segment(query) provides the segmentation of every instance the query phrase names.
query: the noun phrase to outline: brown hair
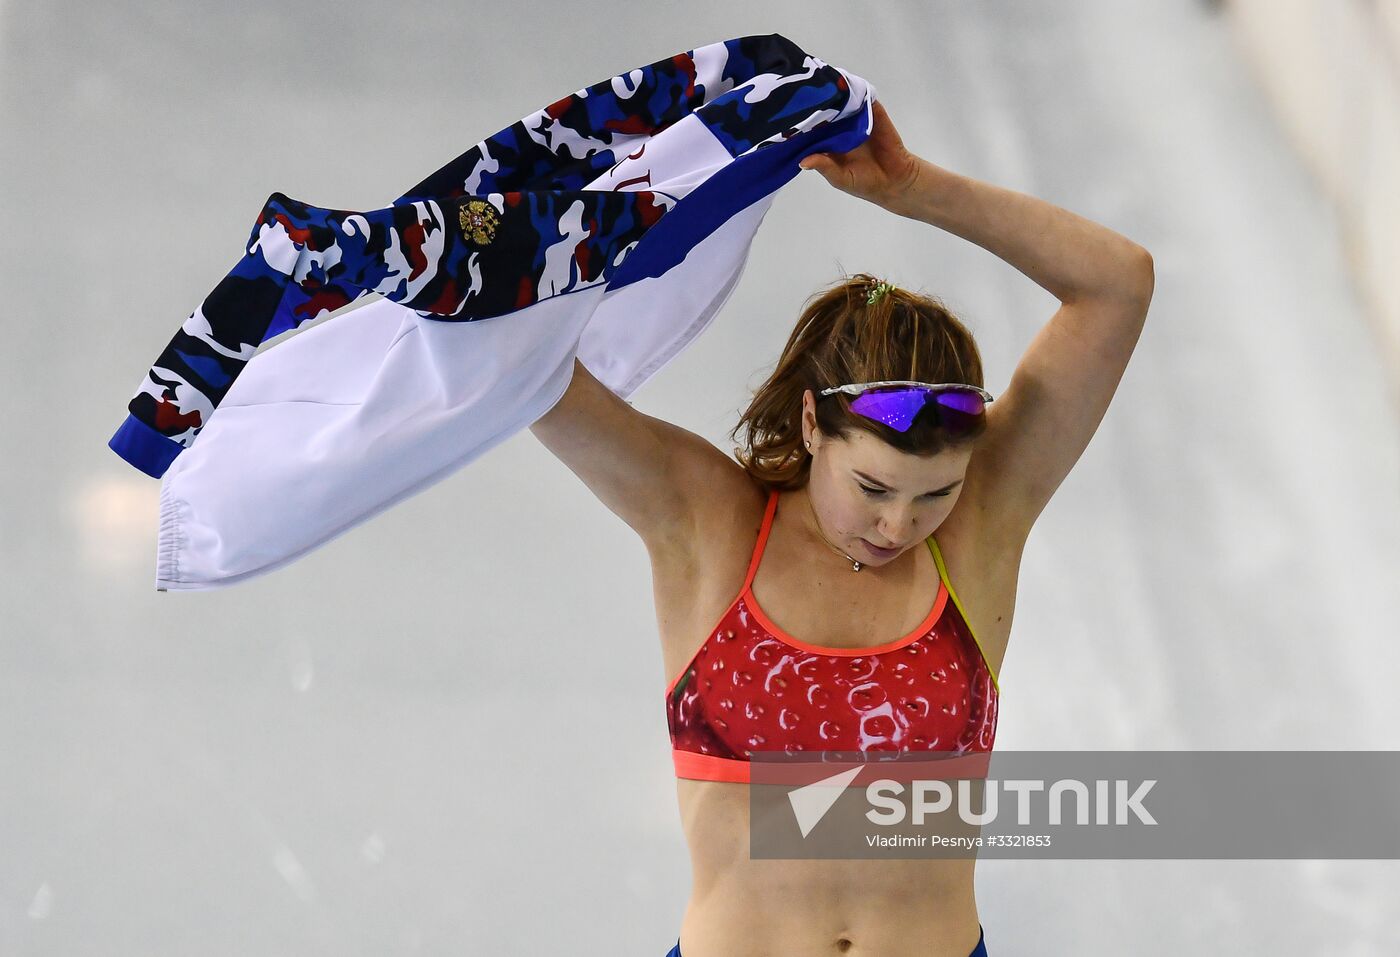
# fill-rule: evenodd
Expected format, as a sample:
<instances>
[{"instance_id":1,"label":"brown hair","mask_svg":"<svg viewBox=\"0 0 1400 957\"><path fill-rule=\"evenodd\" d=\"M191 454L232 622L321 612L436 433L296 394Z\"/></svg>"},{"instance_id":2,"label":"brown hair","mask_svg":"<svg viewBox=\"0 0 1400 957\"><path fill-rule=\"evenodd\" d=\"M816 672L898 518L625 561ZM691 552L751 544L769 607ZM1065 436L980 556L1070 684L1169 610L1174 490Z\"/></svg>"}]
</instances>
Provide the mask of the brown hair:
<instances>
[{"instance_id":1,"label":"brown hair","mask_svg":"<svg viewBox=\"0 0 1400 957\"><path fill-rule=\"evenodd\" d=\"M980 353L970 330L937 299L893 287L869 305L866 299L880 281L868 273L857 273L811 295L772 373L757 390L729 437L746 430L742 446L735 449L737 460L754 479L769 488L796 489L808 483L811 459L802 443L801 411L803 391L810 388L816 396L829 386L870 381L909 380L984 385ZM868 431L899 450L923 456L934 456L955 442L938 427L936 416L920 415L905 433L850 411L852 396L838 393L816 404L816 421L822 433L845 440L853 430ZM972 441L977 431L958 441Z\"/></svg>"}]
</instances>

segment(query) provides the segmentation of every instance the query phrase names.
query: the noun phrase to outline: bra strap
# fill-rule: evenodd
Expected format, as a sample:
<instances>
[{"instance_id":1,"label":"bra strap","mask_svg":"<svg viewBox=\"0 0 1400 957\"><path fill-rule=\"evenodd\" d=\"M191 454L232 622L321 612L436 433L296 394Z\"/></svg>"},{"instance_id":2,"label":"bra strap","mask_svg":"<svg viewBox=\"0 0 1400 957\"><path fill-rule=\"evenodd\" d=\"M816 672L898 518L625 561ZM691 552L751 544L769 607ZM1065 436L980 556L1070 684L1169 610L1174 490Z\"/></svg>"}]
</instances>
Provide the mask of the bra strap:
<instances>
[{"instance_id":1,"label":"bra strap","mask_svg":"<svg viewBox=\"0 0 1400 957\"><path fill-rule=\"evenodd\" d=\"M974 642L996 690L1000 693L999 680L996 673L992 670L981 643L972 627L971 623L948 577L946 566L941 553L941 549L937 545L934 537L931 533L926 540L933 555L943 587L947 592Z\"/></svg>"},{"instance_id":2,"label":"bra strap","mask_svg":"<svg viewBox=\"0 0 1400 957\"><path fill-rule=\"evenodd\" d=\"M750 589L762 556L776 510L779 492L775 489L770 491L765 513L752 555L743 586L745 592Z\"/></svg>"}]
</instances>

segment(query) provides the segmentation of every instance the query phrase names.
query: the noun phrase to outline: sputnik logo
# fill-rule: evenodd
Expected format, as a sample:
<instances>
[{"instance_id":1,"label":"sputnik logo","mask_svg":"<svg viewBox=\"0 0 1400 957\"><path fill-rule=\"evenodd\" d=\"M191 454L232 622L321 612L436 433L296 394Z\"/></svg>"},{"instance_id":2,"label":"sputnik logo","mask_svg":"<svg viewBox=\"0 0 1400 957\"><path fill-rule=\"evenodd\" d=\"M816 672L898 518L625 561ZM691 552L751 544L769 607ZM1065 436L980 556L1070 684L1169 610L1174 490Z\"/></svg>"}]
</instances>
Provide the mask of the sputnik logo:
<instances>
[{"instance_id":1,"label":"sputnik logo","mask_svg":"<svg viewBox=\"0 0 1400 957\"><path fill-rule=\"evenodd\" d=\"M810 833L840 797L845 789L861 770L860 765L788 792L788 799L804 839Z\"/></svg>"}]
</instances>

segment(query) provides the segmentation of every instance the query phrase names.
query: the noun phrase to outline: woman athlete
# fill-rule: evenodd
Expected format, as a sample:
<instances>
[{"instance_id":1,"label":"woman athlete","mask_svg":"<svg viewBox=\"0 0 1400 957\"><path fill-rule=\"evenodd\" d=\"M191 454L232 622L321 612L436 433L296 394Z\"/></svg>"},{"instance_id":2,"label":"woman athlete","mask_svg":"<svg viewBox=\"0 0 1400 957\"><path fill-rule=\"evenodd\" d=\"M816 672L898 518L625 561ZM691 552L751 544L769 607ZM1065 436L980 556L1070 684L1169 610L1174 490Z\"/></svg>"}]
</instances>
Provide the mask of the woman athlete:
<instances>
[{"instance_id":1,"label":"woman athlete","mask_svg":"<svg viewBox=\"0 0 1400 957\"><path fill-rule=\"evenodd\" d=\"M651 559L682 823L692 857L692 892L671 957L857 957L962 957L987 953L974 894L974 860L767 860L748 856L748 759L754 750L988 751L994 736L999 673L1012 621L1020 556L1033 523L1083 451L1105 413L1143 327L1154 284L1152 258L1141 245L1042 200L952 173L908 152L878 100L871 138L847 154L809 156L802 161L834 186L900 215L925 221L990 250L1053 294L1062 304L1031 342L1003 394L988 404L977 345L965 327L936 301L857 276L822 293L804 310L773 372L739 421L747 438L734 461L701 437L635 410L596 380L580 362L562 399L531 427L534 434L643 539Z\"/></svg>"}]
</instances>

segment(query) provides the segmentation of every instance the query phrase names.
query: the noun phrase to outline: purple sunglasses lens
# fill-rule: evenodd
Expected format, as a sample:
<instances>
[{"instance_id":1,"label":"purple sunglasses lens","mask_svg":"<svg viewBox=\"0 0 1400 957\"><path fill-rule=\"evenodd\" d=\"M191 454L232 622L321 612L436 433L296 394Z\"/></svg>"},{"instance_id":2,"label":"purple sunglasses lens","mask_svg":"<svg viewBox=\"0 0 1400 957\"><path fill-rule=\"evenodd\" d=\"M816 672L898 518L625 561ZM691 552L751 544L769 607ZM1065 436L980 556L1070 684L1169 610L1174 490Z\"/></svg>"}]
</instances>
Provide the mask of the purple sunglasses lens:
<instances>
[{"instance_id":1,"label":"purple sunglasses lens","mask_svg":"<svg viewBox=\"0 0 1400 957\"><path fill-rule=\"evenodd\" d=\"M935 398L938 404L952 410L968 415L980 415L985 409L985 401L979 393L970 390L962 389L945 391L937 394Z\"/></svg>"},{"instance_id":2,"label":"purple sunglasses lens","mask_svg":"<svg viewBox=\"0 0 1400 957\"><path fill-rule=\"evenodd\" d=\"M903 388L880 391L876 390L865 392L850 403L851 410L902 432L907 431L930 397L928 390L917 388ZM964 432L985 409L985 403L981 395L970 390L946 390L933 396L941 411L946 410L954 414L940 416L939 424L952 432Z\"/></svg>"},{"instance_id":3,"label":"purple sunglasses lens","mask_svg":"<svg viewBox=\"0 0 1400 957\"><path fill-rule=\"evenodd\" d=\"M900 432L906 431L911 427L915 417L925 404L927 392L915 389L902 389L887 391L866 391L849 404L852 411L883 423Z\"/></svg>"}]
</instances>

